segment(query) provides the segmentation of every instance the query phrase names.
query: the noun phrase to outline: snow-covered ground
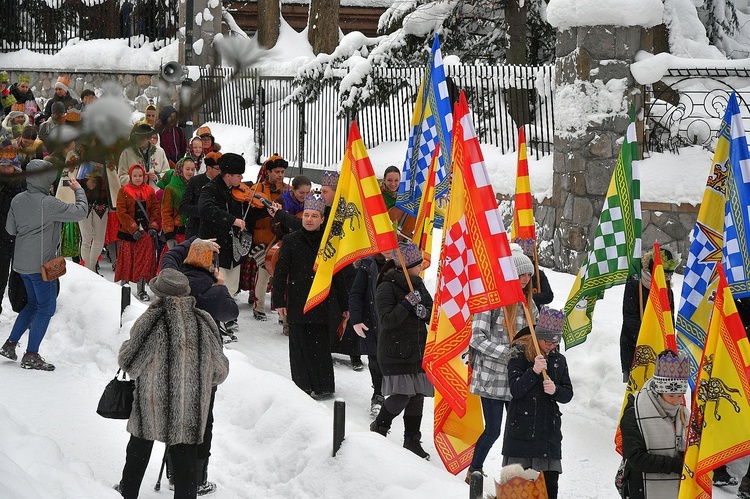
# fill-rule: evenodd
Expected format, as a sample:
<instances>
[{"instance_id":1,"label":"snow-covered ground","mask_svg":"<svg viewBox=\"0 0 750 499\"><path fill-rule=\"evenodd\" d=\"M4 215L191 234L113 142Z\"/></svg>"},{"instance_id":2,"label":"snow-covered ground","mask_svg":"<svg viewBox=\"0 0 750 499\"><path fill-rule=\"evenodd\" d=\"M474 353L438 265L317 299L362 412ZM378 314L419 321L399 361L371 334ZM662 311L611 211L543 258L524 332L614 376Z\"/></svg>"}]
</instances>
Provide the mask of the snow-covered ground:
<instances>
[{"instance_id":1,"label":"snow-covered ground","mask_svg":"<svg viewBox=\"0 0 750 499\"><path fill-rule=\"evenodd\" d=\"M299 390L290 380L287 340L273 312L266 323L253 320L245 291L237 296L241 309L239 342L227 346L231 374L217 392L213 446L209 475L219 486L214 498L405 498L460 498L469 495L462 475L455 477L444 469L431 442L432 408L428 401L422 425L426 449L433 457L428 463L401 448L402 420L397 419L387 440L368 430L371 389L368 371L353 372L346 357L335 355L336 397L346 400L346 438L337 456L331 458L333 399L315 401ZM57 310L40 353L58 367L53 373L22 370L17 362L0 360L0 498L91 498L118 497L110 487L120 479L128 436L124 421L102 419L95 412L99 396L116 369L116 354L134 320L147 306L135 300L123 315L123 328L119 326L120 286L73 264L63 279ZM567 352L575 395L571 403L563 407L563 474L560 481L560 497L601 499L617 497L612 481L620 459L613 447L614 430L624 390L619 369L618 342L621 318L622 286L609 291L597 307L592 336L582 345ZM157 443L141 490L141 498L170 497L170 491L153 492L164 447ZM552 306L562 307L574 276L546 271L556 296ZM498 477L502 458L499 440L484 465L491 479ZM7 332L15 319L6 298L0 328ZM714 490L714 498L733 498L735 489ZM747 459L729 466L740 477L747 468ZM112 272L104 265L103 274L111 280ZM675 276L674 289L681 287L680 276ZM427 282L434 289L434 269ZM489 479L484 482L488 492L493 488Z\"/></svg>"}]
</instances>

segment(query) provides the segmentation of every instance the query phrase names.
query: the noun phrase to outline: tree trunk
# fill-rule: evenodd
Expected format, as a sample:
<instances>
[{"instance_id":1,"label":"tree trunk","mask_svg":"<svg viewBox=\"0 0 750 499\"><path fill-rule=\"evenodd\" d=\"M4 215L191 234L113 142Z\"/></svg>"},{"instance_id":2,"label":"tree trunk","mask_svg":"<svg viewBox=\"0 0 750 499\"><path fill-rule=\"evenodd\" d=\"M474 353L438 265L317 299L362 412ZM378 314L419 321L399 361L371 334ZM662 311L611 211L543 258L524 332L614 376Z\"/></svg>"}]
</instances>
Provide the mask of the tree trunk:
<instances>
[{"instance_id":1,"label":"tree trunk","mask_svg":"<svg viewBox=\"0 0 750 499\"><path fill-rule=\"evenodd\" d=\"M280 27L280 0L258 0L258 44L269 49L275 46L278 40Z\"/></svg>"},{"instance_id":2,"label":"tree trunk","mask_svg":"<svg viewBox=\"0 0 750 499\"><path fill-rule=\"evenodd\" d=\"M308 39L313 49L315 55L322 53L330 54L334 51L338 44L339 34L339 0L311 0L308 21Z\"/></svg>"},{"instance_id":3,"label":"tree trunk","mask_svg":"<svg viewBox=\"0 0 750 499\"><path fill-rule=\"evenodd\" d=\"M519 7L518 0L511 0L506 3L505 10L505 19L508 29L509 44L506 54L506 64L525 65L527 61L526 52L526 21L528 8L525 1L523 7ZM531 122L529 103L529 91L525 89L509 88L506 94L506 99L510 116L518 127Z\"/></svg>"}]
</instances>

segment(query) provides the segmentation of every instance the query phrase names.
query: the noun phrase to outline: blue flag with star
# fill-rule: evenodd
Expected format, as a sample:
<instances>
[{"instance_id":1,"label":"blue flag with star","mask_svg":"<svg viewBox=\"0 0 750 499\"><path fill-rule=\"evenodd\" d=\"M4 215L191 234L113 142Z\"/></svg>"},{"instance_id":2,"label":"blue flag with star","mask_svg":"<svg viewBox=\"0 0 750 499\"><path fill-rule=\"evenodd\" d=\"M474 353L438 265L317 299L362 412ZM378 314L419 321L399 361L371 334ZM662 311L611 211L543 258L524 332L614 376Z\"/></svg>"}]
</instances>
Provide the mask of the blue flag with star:
<instances>
[{"instance_id":1,"label":"blue flag with star","mask_svg":"<svg viewBox=\"0 0 750 499\"><path fill-rule=\"evenodd\" d=\"M429 68L422 81L415 105L411 123L412 128L396 201L396 206L412 216L417 217L427 181L432 156L436 148L436 144L440 142L435 192L435 200L439 199L445 195L449 186L449 176L452 147L452 128L453 124L452 105L444 70L439 38L436 33L429 61ZM439 209L436 213L434 228L442 228L443 222L442 214Z\"/></svg>"}]
</instances>

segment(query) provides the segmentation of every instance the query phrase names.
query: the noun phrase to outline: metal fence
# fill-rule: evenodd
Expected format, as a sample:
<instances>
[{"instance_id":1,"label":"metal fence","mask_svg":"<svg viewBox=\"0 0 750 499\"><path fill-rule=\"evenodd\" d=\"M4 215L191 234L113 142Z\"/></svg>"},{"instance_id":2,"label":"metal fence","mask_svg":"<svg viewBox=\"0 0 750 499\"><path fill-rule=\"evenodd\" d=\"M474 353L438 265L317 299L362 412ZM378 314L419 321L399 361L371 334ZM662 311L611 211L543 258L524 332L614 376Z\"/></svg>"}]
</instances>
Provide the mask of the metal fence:
<instances>
[{"instance_id":1,"label":"metal fence","mask_svg":"<svg viewBox=\"0 0 750 499\"><path fill-rule=\"evenodd\" d=\"M229 68L203 68L201 74L205 119L252 127L255 131L256 161L277 152L299 166L327 166L338 163L343 155L351 116L339 117L340 99L337 82L322 86L317 101L284 105L284 100L292 91L292 76L268 76L256 70L246 70L234 79ZM517 128L525 123L529 153L537 158L552 153L554 130L554 111L552 101L554 85L554 66L448 66L445 71L458 87L465 89L480 141L499 147L502 153L515 151L517 144ZM356 116L366 147L371 148L382 143L407 140L411 131L410 122L418 89L424 73L423 68L393 68L374 72L373 76L386 88L393 87L383 102L358 109Z\"/></svg>"},{"instance_id":2,"label":"metal fence","mask_svg":"<svg viewBox=\"0 0 750 499\"><path fill-rule=\"evenodd\" d=\"M156 50L175 40L179 22L179 0L105 0L98 2L59 0L0 0L0 12L3 18L0 24L0 50L5 52L25 49L54 55L72 40L127 38L130 46L138 47L153 41Z\"/></svg>"},{"instance_id":3,"label":"metal fence","mask_svg":"<svg viewBox=\"0 0 750 499\"><path fill-rule=\"evenodd\" d=\"M713 150L731 91L736 93L746 131L750 129L750 69L720 68L682 68L668 70L662 80L652 85L643 86L643 93L645 98L643 135L644 157L653 152L679 152L679 148L691 145L697 145Z\"/></svg>"}]
</instances>

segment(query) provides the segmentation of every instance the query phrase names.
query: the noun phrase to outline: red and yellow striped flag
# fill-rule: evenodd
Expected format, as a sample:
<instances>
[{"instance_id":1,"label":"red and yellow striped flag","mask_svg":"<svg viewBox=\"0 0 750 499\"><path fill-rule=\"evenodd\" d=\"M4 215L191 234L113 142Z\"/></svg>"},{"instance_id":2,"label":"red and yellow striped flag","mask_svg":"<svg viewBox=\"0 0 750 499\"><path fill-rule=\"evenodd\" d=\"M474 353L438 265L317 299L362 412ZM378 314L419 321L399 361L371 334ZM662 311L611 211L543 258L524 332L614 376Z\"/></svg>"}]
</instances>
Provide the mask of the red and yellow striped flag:
<instances>
[{"instance_id":1,"label":"red and yellow striped flag","mask_svg":"<svg viewBox=\"0 0 750 499\"><path fill-rule=\"evenodd\" d=\"M427 182L422 200L421 201L412 241L416 244L423 253L423 258L427 261L431 260L432 237L436 210L435 195L435 182L439 166L438 159L440 148L439 142L437 144L431 162Z\"/></svg>"},{"instance_id":2,"label":"red and yellow striped flag","mask_svg":"<svg viewBox=\"0 0 750 499\"><path fill-rule=\"evenodd\" d=\"M518 137L518 146L517 169L516 187L514 209L513 222L511 226L511 240L518 243L524 248L528 248L532 247L536 240L534 215L529 176L526 142L524 128L520 126Z\"/></svg>"},{"instance_id":3,"label":"red and yellow striped flag","mask_svg":"<svg viewBox=\"0 0 750 499\"><path fill-rule=\"evenodd\" d=\"M315 276L304 309L305 313L323 301L328 296L333 275L342 268L359 259L377 253L397 248L397 241L386 208L378 182L356 123L352 121L335 197L314 266Z\"/></svg>"},{"instance_id":4,"label":"red and yellow striped flag","mask_svg":"<svg viewBox=\"0 0 750 499\"><path fill-rule=\"evenodd\" d=\"M511 255L508 239L498 208L494 192L475 132L465 95L461 92L454 114L450 196L444 227L444 239L441 251L437 291L435 297L423 364L424 369L435 387L434 436L436 449L448 471L455 475L470 465L476 440L483 431L483 422L479 398L468 391L470 373L466 360L471 333L471 314L496 308L523 300L523 296Z\"/></svg>"},{"instance_id":5,"label":"red and yellow striped flag","mask_svg":"<svg viewBox=\"0 0 750 499\"><path fill-rule=\"evenodd\" d=\"M687 447L678 499L707 499L712 497L712 478L714 469L750 454L750 354L750 345L729 288L723 266L717 264L719 279L696 385L687 436Z\"/></svg>"},{"instance_id":6,"label":"red and yellow striped flag","mask_svg":"<svg viewBox=\"0 0 750 499\"><path fill-rule=\"evenodd\" d=\"M677 348L674 325L664 270L659 245L655 241L654 248L652 279L647 304L644 311L636 346L635 355L621 408L619 422L621 418L629 396L638 392L653 375L656 365L656 359L658 354L668 348L677 353ZM622 437L619 423L616 430L615 441L616 451L622 455Z\"/></svg>"}]
</instances>

